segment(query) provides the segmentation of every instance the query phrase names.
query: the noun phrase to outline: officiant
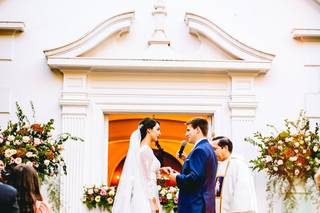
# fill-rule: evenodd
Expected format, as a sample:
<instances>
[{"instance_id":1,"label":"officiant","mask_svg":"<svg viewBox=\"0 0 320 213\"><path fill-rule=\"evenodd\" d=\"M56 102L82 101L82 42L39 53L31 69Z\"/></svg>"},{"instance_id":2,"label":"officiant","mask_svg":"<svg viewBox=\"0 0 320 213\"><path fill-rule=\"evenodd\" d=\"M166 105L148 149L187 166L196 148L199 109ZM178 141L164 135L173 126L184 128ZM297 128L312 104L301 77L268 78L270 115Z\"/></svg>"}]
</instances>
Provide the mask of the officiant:
<instances>
[{"instance_id":1,"label":"officiant","mask_svg":"<svg viewBox=\"0 0 320 213\"><path fill-rule=\"evenodd\" d=\"M215 197L216 205L216 213L257 213L257 209L256 196L253 178L251 172L248 167L246 163L240 158L232 155L233 147L231 140L223 136L214 137L210 142L215 152L218 159L218 168L216 180L216 188L215 186L216 193Z\"/></svg>"}]
</instances>

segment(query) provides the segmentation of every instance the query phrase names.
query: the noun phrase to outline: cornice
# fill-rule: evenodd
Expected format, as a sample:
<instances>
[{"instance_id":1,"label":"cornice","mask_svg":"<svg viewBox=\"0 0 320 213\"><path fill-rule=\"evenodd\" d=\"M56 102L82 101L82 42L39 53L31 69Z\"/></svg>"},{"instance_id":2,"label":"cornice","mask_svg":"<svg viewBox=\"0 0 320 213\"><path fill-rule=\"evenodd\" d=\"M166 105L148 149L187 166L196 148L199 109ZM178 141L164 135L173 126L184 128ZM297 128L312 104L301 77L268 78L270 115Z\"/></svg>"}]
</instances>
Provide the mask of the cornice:
<instances>
[{"instance_id":1,"label":"cornice","mask_svg":"<svg viewBox=\"0 0 320 213\"><path fill-rule=\"evenodd\" d=\"M25 26L24 22L12 21L0 21L0 33L1 35L1 31L8 32L13 32L11 33L18 32L23 32L25 27Z\"/></svg>"},{"instance_id":2,"label":"cornice","mask_svg":"<svg viewBox=\"0 0 320 213\"><path fill-rule=\"evenodd\" d=\"M270 62L274 59L275 55L260 51L246 45L234 38L208 19L192 13L187 12L185 15L185 21L188 27L191 34L199 35L199 34L205 37L216 44L222 49L228 53L236 59L251 60L269 61Z\"/></svg>"},{"instance_id":3,"label":"cornice","mask_svg":"<svg viewBox=\"0 0 320 213\"><path fill-rule=\"evenodd\" d=\"M311 29L305 28L301 28L299 29L294 29L292 32L292 37L295 39L303 40L314 39L319 39L320 42L320 29Z\"/></svg>"},{"instance_id":4,"label":"cornice","mask_svg":"<svg viewBox=\"0 0 320 213\"><path fill-rule=\"evenodd\" d=\"M72 58L63 58L56 57L48 59L48 65L53 69L57 69L63 72L66 71L74 70L87 72L88 70L92 72L111 71L121 70L128 71L146 71L165 72L172 71L181 72L179 71L188 72L218 72L229 73L230 71L237 72L260 73L264 73L271 68L271 63L267 62L255 61L229 60L219 60L221 61L213 60L183 60L139 59L115 59L93 58L76 57Z\"/></svg>"}]
</instances>

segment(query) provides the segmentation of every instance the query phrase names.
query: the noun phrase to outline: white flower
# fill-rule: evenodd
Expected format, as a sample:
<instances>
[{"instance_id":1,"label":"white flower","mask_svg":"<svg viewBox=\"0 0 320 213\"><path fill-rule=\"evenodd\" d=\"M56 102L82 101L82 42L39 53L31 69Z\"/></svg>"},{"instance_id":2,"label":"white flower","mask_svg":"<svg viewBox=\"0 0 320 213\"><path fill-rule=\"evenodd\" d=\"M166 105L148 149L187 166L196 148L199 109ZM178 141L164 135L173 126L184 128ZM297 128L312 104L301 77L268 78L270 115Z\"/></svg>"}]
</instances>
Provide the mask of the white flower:
<instances>
[{"instance_id":1,"label":"white flower","mask_svg":"<svg viewBox=\"0 0 320 213\"><path fill-rule=\"evenodd\" d=\"M158 191L162 190L161 189L161 186L159 185L157 185Z\"/></svg>"},{"instance_id":2,"label":"white flower","mask_svg":"<svg viewBox=\"0 0 320 213\"><path fill-rule=\"evenodd\" d=\"M99 195L95 197L95 201L98 203L99 203L101 199L101 195L100 197Z\"/></svg>"},{"instance_id":3,"label":"white flower","mask_svg":"<svg viewBox=\"0 0 320 213\"><path fill-rule=\"evenodd\" d=\"M309 166L310 165L306 166L306 170L308 171L312 168Z\"/></svg>"},{"instance_id":4,"label":"white flower","mask_svg":"<svg viewBox=\"0 0 320 213\"><path fill-rule=\"evenodd\" d=\"M113 199L109 197L107 200L108 204L112 204L113 200Z\"/></svg>"},{"instance_id":5,"label":"white flower","mask_svg":"<svg viewBox=\"0 0 320 213\"><path fill-rule=\"evenodd\" d=\"M166 192L163 188L160 192L160 195L163 196L167 193Z\"/></svg>"},{"instance_id":6,"label":"white flower","mask_svg":"<svg viewBox=\"0 0 320 213\"><path fill-rule=\"evenodd\" d=\"M305 154L306 154L307 151L305 149L302 151L304 155Z\"/></svg>"},{"instance_id":7,"label":"white flower","mask_svg":"<svg viewBox=\"0 0 320 213\"><path fill-rule=\"evenodd\" d=\"M114 196L115 194L115 192L113 191L109 191L108 195L109 193L109 196Z\"/></svg>"},{"instance_id":8,"label":"white flower","mask_svg":"<svg viewBox=\"0 0 320 213\"><path fill-rule=\"evenodd\" d=\"M284 148L281 146L276 147L279 149L277 150L281 150L280 151Z\"/></svg>"},{"instance_id":9,"label":"white flower","mask_svg":"<svg viewBox=\"0 0 320 213\"><path fill-rule=\"evenodd\" d=\"M49 165L50 161L48 160L44 160L44 163L47 167Z\"/></svg>"},{"instance_id":10,"label":"white flower","mask_svg":"<svg viewBox=\"0 0 320 213\"><path fill-rule=\"evenodd\" d=\"M295 147L299 147L300 146L299 142L295 142L294 145Z\"/></svg>"},{"instance_id":11,"label":"white flower","mask_svg":"<svg viewBox=\"0 0 320 213\"><path fill-rule=\"evenodd\" d=\"M320 161L316 156L315 160L317 164L320 164Z\"/></svg>"},{"instance_id":12,"label":"white flower","mask_svg":"<svg viewBox=\"0 0 320 213\"><path fill-rule=\"evenodd\" d=\"M294 152L297 153L300 151L297 149L295 149Z\"/></svg>"},{"instance_id":13,"label":"white flower","mask_svg":"<svg viewBox=\"0 0 320 213\"><path fill-rule=\"evenodd\" d=\"M316 152L318 151L318 146L317 145L313 147L313 151Z\"/></svg>"},{"instance_id":14,"label":"white flower","mask_svg":"<svg viewBox=\"0 0 320 213\"><path fill-rule=\"evenodd\" d=\"M304 143L304 141L302 140L299 142L302 146Z\"/></svg>"},{"instance_id":15,"label":"white flower","mask_svg":"<svg viewBox=\"0 0 320 213\"><path fill-rule=\"evenodd\" d=\"M289 138L285 138L285 142L289 142L293 139L291 137Z\"/></svg>"},{"instance_id":16,"label":"white flower","mask_svg":"<svg viewBox=\"0 0 320 213\"><path fill-rule=\"evenodd\" d=\"M92 195L93 193L93 189L92 188L88 189L88 193L87 191L88 195Z\"/></svg>"},{"instance_id":17,"label":"white flower","mask_svg":"<svg viewBox=\"0 0 320 213\"><path fill-rule=\"evenodd\" d=\"M278 143L279 144L283 144L283 141L279 140Z\"/></svg>"},{"instance_id":18,"label":"white flower","mask_svg":"<svg viewBox=\"0 0 320 213\"><path fill-rule=\"evenodd\" d=\"M278 171L278 167L274 166L273 169L274 171Z\"/></svg>"},{"instance_id":19,"label":"white flower","mask_svg":"<svg viewBox=\"0 0 320 213\"><path fill-rule=\"evenodd\" d=\"M166 196L166 197L168 200L172 199L172 194L170 193L169 192Z\"/></svg>"},{"instance_id":20,"label":"white flower","mask_svg":"<svg viewBox=\"0 0 320 213\"><path fill-rule=\"evenodd\" d=\"M12 153L10 149L6 149L5 152L5 157L8 158L12 156Z\"/></svg>"},{"instance_id":21,"label":"white flower","mask_svg":"<svg viewBox=\"0 0 320 213\"><path fill-rule=\"evenodd\" d=\"M28 129L30 128L30 124L26 124L21 128Z\"/></svg>"},{"instance_id":22,"label":"white flower","mask_svg":"<svg viewBox=\"0 0 320 213\"><path fill-rule=\"evenodd\" d=\"M14 141L15 137L13 135L9 135L7 139L9 140L7 141Z\"/></svg>"},{"instance_id":23,"label":"white flower","mask_svg":"<svg viewBox=\"0 0 320 213\"><path fill-rule=\"evenodd\" d=\"M33 163L30 161L29 161L25 163L27 164L25 165L32 166L33 168Z\"/></svg>"},{"instance_id":24,"label":"white flower","mask_svg":"<svg viewBox=\"0 0 320 213\"><path fill-rule=\"evenodd\" d=\"M297 169L295 169L294 173L296 176L299 175L300 171Z\"/></svg>"},{"instance_id":25,"label":"white flower","mask_svg":"<svg viewBox=\"0 0 320 213\"><path fill-rule=\"evenodd\" d=\"M36 146L41 144L41 140L38 138L34 138L34 145Z\"/></svg>"},{"instance_id":26,"label":"white flower","mask_svg":"<svg viewBox=\"0 0 320 213\"><path fill-rule=\"evenodd\" d=\"M27 136L23 136L22 140L24 140L22 141L26 143L29 142L30 138Z\"/></svg>"},{"instance_id":27,"label":"white flower","mask_svg":"<svg viewBox=\"0 0 320 213\"><path fill-rule=\"evenodd\" d=\"M293 156L288 159L291 161L296 161L297 160L297 156Z\"/></svg>"},{"instance_id":28,"label":"white flower","mask_svg":"<svg viewBox=\"0 0 320 213\"><path fill-rule=\"evenodd\" d=\"M176 192L176 188L171 186L170 185L169 192Z\"/></svg>"},{"instance_id":29,"label":"white flower","mask_svg":"<svg viewBox=\"0 0 320 213\"><path fill-rule=\"evenodd\" d=\"M27 152L26 154L26 158L27 156L29 158L34 156L35 155L31 152Z\"/></svg>"},{"instance_id":30,"label":"white flower","mask_svg":"<svg viewBox=\"0 0 320 213\"><path fill-rule=\"evenodd\" d=\"M22 142L18 140L15 140L13 144L16 145L20 145Z\"/></svg>"},{"instance_id":31,"label":"white flower","mask_svg":"<svg viewBox=\"0 0 320 213\"><path fill-rule=\"evenodd\" d=\"M0 143L2 143L4 141L2 135L0 135Z\"/></svg>"},{"instance_id":32,"label":"white flower","mask_svg":"<svg viewBox=\"0 0 320 213\"><path fill-rule=\"evenodd\" d=\"M272 157L268 155L267 155L265 159L266 159L266 162L271 162L272 161Z\"/></svg>"},{"instance_id":33,"label":"white flower","mask_svg":"<svg viewBox=\"0 0 320 213\"><path fill-rule=\"evenodd\" d=\"M282 161L281 159L277 161L278 166L279 165L283 165L283 159Z\"/></svg>"},{"instance_id":34,"label":"white flower","mask_svg":"<svg viewBox=\"0 0 320 213\"><path fill-rule=\"evenodd\" d=\"M22 159L19 157L15 159L14 162L18 165L22 163Z\"/></svg>"},{"instance_id":35,"label":"white flower","mask_svg":"<svg viewBox=\"0 0 320 213\"><path fill-rule=\"evenodd\" d=\"M6 145L10 145L10 141L6 141Z\"/></svg>"}]
</instances>

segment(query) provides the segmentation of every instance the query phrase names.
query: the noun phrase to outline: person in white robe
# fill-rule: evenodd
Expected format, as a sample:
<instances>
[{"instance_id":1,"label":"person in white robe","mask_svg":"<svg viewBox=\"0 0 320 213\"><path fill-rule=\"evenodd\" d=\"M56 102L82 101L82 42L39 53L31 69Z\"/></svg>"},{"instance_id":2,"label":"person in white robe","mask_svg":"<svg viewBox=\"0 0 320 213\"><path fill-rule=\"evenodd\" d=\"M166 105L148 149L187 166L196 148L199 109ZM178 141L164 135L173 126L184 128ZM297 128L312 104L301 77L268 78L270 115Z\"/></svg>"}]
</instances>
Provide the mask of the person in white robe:
<instances>
[{"instance_id":1,"label":"person in white robe","mask_svg":"<svg viewBox=\"0 0 320 213\"><path fill-rule=\"evenodd\" d=\"M250 170L246 163L240 158L232 155L233 146L231 140L223 136L218 137L214 137L210 143L214 149L218 159L218 168L216 182L216 201L216 213L257 213L257 208L256 195L253 178Z\"/></svg>"}]
</instances>

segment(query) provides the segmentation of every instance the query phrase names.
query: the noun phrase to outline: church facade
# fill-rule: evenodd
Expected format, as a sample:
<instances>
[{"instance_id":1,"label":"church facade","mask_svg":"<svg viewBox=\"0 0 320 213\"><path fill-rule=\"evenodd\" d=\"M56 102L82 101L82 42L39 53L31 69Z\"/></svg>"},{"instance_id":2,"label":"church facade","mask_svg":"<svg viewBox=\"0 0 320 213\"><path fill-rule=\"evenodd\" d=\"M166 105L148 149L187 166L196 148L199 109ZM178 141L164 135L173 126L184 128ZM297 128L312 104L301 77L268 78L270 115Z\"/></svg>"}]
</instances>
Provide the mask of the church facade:
<instances>
[{"instance_id":1,"label":"church facade","mask_svg":"<svg viewBox=\"0 0 320 213\"><path fill-rule=\"evenodd\" d=\"M69 132L84 139L85 143L67 143L64 154L68 168L68 175L62 177L60 185L62 206L61 212L88 212L81 202L83 185L110 183L117 166L124 157L129 134L135 127L135 122L147 115L161 119L167 128L163 129L163 149L173 157L184 137L180 124L192 116L205 116L210 122L210 134L225 135L233 140L235 153L243 155L247 162L258 154L251 145L245 143L243 139L258 131L268 132L267 124L273 124L281 129L284 118L296 119L301 109L305 110L309 119L314 123L320 120L320 3L316 0L290 1L219 1L133 1L74 1L34 1L24 2L3 0L0 4L0 123L3 128L10 119L15 119L15 101L27 109L29 101L33 101L36 108L37 118L40 122L55 118L56 132ZM259 211L267 212L264 174L254 172Z\"/></svg>"}]
</instances>

